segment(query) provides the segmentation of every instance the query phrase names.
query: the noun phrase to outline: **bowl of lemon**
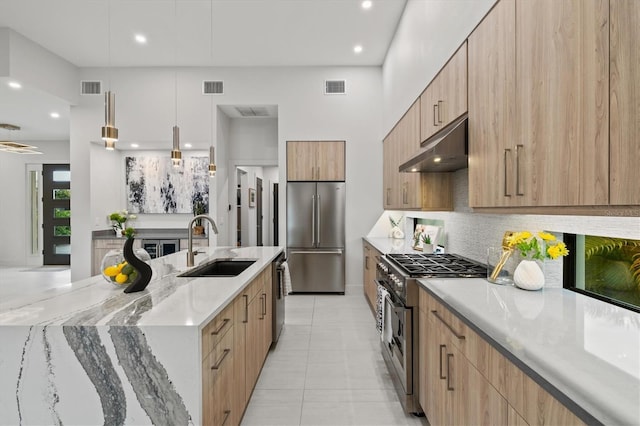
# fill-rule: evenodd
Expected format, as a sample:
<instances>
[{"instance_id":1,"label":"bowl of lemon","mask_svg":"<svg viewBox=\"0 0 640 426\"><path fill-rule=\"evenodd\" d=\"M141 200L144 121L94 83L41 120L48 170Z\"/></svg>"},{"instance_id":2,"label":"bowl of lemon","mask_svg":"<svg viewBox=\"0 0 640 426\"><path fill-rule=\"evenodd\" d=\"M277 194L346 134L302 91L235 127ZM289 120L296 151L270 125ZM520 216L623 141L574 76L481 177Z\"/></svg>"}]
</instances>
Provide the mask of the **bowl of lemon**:
<instances>
[{"instance_id":1,"label":"bowl of lemon","mask_svg":"<svg viewBox=\"0 0 640 426\"><path fill-rule=\"evenodd\" d=\"M137 278L138 272L135 268L126 261L124 257L123 250L120 249L116 250L110 250L104 257L101 263L101 271L104 279L118 287L125 286L132 283ZM148 263L151 259L150 255L142 248L134 249L136 257Z\"/></svg>"}]
</instances>

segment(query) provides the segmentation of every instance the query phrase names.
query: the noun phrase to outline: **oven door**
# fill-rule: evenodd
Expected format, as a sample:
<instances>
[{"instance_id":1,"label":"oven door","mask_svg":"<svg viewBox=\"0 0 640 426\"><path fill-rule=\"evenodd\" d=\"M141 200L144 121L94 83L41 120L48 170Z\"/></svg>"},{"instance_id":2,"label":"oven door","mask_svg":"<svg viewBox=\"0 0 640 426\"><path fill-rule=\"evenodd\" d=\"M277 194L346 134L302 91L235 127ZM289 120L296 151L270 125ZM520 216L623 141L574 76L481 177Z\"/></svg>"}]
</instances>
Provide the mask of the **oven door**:
<instances>
[{"instance_id":1,"label":"oven door","mask_svg":"<svg viewBox=\"0 0 640 426\"><path fill-rule=\"evenodd\" d=\"M384 313L382 335L382 341L383 355L387 363L391 365L394 371L396 378L401 384L405 394L411 394L412 390L411 354L412 318L411 309L406 307L400 303L394 302L391 295L387 294L383 302Z\"/></svg>"}]
</instances>

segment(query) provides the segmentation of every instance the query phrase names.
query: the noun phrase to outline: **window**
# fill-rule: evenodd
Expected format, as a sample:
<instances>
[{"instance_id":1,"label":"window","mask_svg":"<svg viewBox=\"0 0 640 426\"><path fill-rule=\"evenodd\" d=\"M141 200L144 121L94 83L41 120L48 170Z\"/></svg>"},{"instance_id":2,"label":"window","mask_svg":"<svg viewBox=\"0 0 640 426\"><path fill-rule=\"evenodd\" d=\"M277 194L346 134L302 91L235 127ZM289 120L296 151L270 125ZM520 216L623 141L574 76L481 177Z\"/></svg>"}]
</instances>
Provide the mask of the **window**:
<instances>
[{"instance_id":1,"label":"window","mask_svg":"<svg viewBox=\"0 0 640 426\"><path fill-rule=\"evenodd\" d=\"M630 309L640 312L640 240L584 235L564 235L570 250L570 254L565 263L564 280L564 287Z\"/></svg>"}]
</instances>

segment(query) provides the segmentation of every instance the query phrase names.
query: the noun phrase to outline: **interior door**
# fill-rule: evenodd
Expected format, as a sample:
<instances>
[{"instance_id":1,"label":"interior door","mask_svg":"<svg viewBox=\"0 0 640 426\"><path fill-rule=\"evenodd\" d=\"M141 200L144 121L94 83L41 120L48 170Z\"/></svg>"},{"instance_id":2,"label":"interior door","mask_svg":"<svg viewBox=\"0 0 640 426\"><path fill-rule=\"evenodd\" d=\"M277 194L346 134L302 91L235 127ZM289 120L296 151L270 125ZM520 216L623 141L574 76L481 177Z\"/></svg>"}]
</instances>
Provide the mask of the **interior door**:
<instances>
[{"instance_id":1,"label":"interior door","mask_svg":"<svg viewBox=\"0 0 640 426\"><path fill-rule=\"evenodd\" d=\"M43 164L43 265L70 265L70 257L71 251L70 238L71 234L70 221L70 164Z\"/></svg>"},{"instance_id":2,"label":"interior door","mask_svg":"<svg viewBox=\"0 0 640 426\"><path fill-rule=\"evenodd\" d=\"M262 178L256 178L256 246L263 246L263 203L262 205L263 197L263 193Z\"/></svg>"}]
</instances>

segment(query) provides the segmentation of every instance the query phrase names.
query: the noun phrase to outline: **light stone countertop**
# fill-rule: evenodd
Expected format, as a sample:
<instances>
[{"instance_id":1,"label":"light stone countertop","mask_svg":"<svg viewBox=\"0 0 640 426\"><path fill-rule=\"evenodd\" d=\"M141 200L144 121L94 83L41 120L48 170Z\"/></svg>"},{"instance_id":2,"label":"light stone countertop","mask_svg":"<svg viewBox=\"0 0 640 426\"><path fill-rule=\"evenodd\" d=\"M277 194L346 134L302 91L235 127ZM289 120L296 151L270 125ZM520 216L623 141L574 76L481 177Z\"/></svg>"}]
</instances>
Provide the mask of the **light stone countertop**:
<instances>
[{"instance_id":1,"label":"light stone countertop","mask_svg":"<svg viewBox=\"0 0 640 426\"><path fill-rule=\"evenodd\" d=\"M494 285L483 279L420 279L418 283L466 321L466 323L490 341L497 349L529 374L547 390L579 414L583 410L598 421L608 425L640 425L640 314L562 288L548 288L532 292L509 286Z\"/></svg>"},{"instance_id":2,"label":"light stone countertop","mask_svg":"<svg viewBox=\"0 0 640 426\"><path fill-rule=\"evenodd\" d=\"M68 286L23 297L7 298L0 295L0 327L21 325L36 326L66 325L85 326L107 325L112 326L196 326L201 328L218 313L282 251L282 247L248 247L244 248L226 247L201 247L196 258L196 265L218 258L258 259L255 263L236 277L195 278L176 277L186 269L186 250L149 261L153 271L152 280L143 292L124 294L123 288L106 281L102 276L96 276L72 283Z\"/></svg>"}]
</instances>

